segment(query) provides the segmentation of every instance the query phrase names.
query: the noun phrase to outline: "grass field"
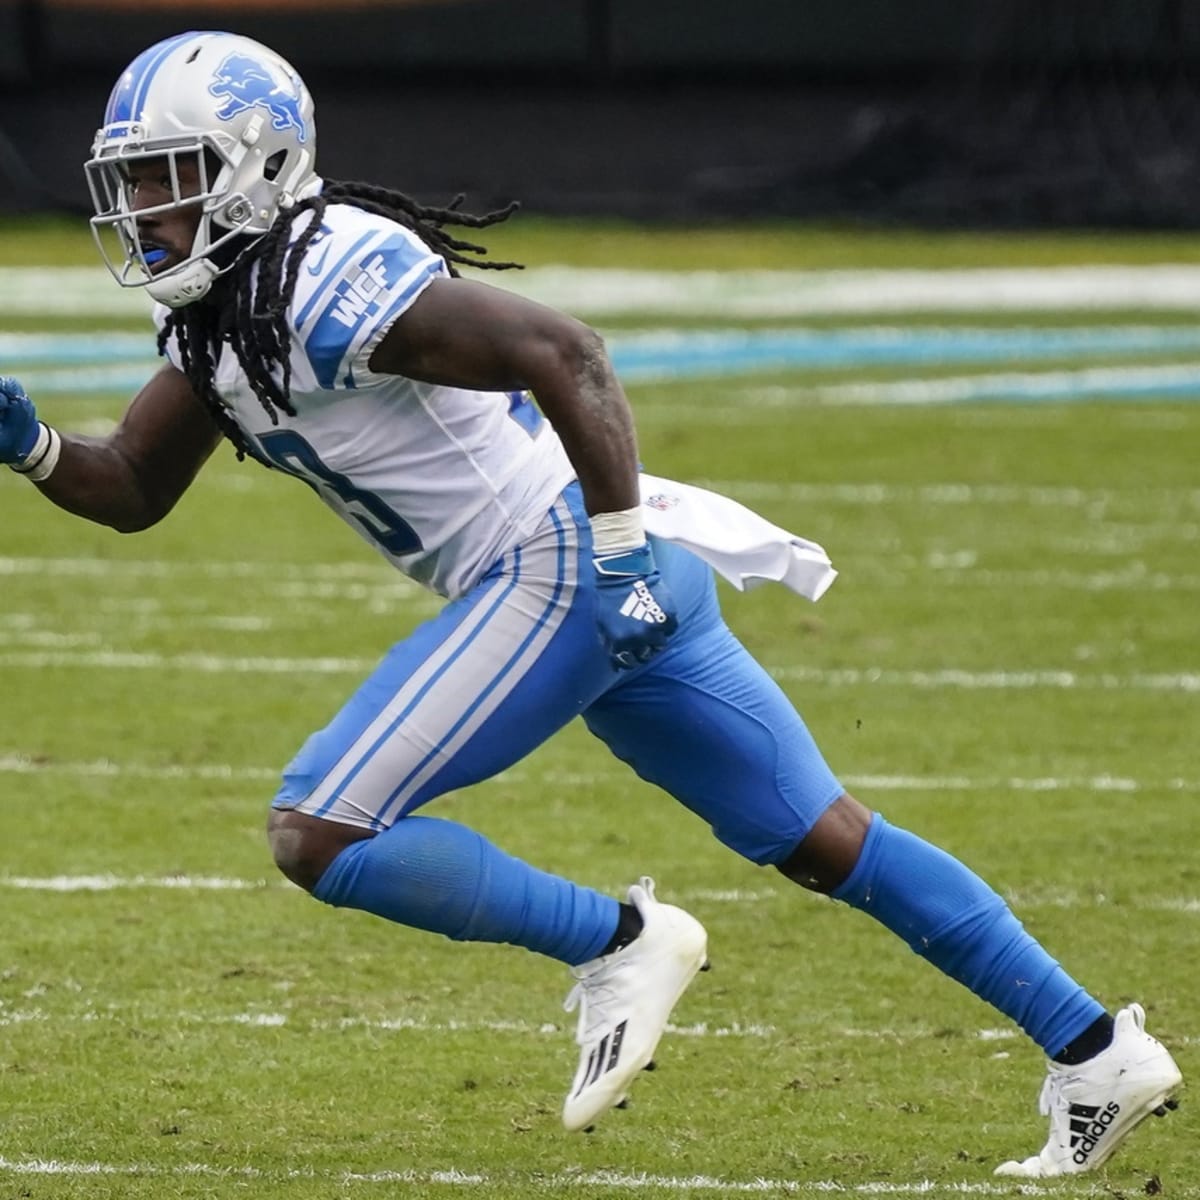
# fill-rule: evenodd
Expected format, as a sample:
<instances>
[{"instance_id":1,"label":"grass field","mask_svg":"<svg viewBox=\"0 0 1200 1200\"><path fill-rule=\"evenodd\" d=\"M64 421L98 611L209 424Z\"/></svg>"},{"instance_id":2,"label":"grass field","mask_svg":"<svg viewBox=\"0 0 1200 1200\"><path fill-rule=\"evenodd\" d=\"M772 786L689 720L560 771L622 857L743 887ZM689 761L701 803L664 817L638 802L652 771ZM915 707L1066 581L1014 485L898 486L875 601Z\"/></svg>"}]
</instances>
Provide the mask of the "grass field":
<instances>
[{"instance_id":1,"label":"grass field","mask_svg":"<svg viewBox=\"0 0 1200 1200\"><path fill-rule=\"evenodd\" d=\"M1192 1105L1142 1128L1104 1173L1024 1188L990 1174L997 1161L1034 1152L1046 1132L1035 1108L1042 1058L1011 1026L868 920L736 859L674 803L629 775L580 728L571 728L505 776L434 805L539 865L617 893L643 871L707 923L714 966L683 999L654 1073L590 1136L565 1134L557 1113L575 1062L564 969L515 949L459 945L321 906L275 876L261 831L279 768L387 648L436 605L385 567L302 488L221 452L163 526L126 539L53 511L26 482L0 471L0 661L5 680L0 749L0 1082L0 1198L489 1196L809 1195L823 1192L1200 1197L1200 1139ZM817 607L776 589L724 594L729 622L787 688L846 784L867 803L963 857L1011 900L1029 928L1110 1008L1139 998L1188 1077L1200 1069L1200 868L1196 860L1200 645L1200 390L1104 390L1086 369L1191 370L1200 351L1150 342L1140 350L1003 359L945 362L928 346L917 360L654 375L629 387L649 470L718 487L828 547L842 576ZM1182 239L932 237L775 229L659 234L532 223L496 239L498 253L546 263L657 269L948 268L1195 263L1198 244ZM1143 310L998 312L985 306L887 315L889 338L931 329L1180 328L1187 314ZM611 340L692 328L857 333L885 324L870 313L785 319L605 312ZM5 229L0 267L92 265L83 236L54 224ZM126 395L47 382L39 411L63 428L103 431L120 412ZM2 317L4 333L136 328L127 312L45 316L36 307ZM1005 378L990 401L969 398L982 376ZM945 403L919 402L934 380L954 380ZM1063 385L1045 399L1035 385L1044 372Z\"/></svg>"}]
</instances>

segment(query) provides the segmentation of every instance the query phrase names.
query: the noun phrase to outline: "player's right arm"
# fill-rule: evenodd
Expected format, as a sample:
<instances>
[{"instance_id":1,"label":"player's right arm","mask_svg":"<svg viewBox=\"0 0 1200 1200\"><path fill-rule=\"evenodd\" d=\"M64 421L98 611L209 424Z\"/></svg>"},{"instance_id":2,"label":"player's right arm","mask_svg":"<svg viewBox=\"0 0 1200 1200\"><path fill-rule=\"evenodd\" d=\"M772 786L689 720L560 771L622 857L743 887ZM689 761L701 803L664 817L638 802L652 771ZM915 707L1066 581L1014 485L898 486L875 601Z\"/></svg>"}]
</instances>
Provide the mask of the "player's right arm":
<instances>
[{"instance_id":1,"label":"player's right arm","mask_svg":"<svg viewBox=\"0 0 1200 1200\"><path fill-rule=\"evenodd\" d=\"M72 513L122 532L136 532L157 523L171 510L220 441L221 434L183 373L166 364L140 390L113 431L103 438L60 433L38 420L33 403L15 379L0 378L0 460L31 480L51 502Z\"/></svg>"}]
</instances>

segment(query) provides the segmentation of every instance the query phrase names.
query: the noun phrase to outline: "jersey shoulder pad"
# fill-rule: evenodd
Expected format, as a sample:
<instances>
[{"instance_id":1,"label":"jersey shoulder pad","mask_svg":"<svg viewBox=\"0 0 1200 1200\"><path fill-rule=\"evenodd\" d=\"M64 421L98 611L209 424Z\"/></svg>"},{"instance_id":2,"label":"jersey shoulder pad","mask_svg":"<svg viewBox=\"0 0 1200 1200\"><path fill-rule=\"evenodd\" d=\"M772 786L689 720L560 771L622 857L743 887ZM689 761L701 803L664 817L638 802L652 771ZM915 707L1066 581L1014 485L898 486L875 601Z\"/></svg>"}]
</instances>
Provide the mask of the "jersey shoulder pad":
<instances>
[{"instance_id":1,"label":"jersey shoulder pad","mask_svg":"<svg viewBox=\"0 0 1200 1200\"><path fill-rule=\"evenodd\" d=\"M290 312L297 337L319 385L324 388L356 387L365 372L365 362L359 360L365 348L373 348L381 336L435 278L449 274L444 259L429 248L416 233L395 222L343 205L330 205L299 266Z\"/></svg>"}]
</instances>

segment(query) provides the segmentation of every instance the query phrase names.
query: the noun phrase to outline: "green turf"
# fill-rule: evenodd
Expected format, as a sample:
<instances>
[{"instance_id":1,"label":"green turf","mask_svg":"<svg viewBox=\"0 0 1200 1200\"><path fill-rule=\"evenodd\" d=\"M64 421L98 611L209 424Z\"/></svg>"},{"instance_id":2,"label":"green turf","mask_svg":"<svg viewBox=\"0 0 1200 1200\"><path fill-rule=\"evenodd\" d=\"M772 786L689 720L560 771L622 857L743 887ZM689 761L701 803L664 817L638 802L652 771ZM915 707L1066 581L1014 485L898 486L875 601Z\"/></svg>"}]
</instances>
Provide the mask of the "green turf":
<instances>
[{"instance_id":1,"label":"green turf","mask_svg":"<svg viewBox=\"0 0 1200 1200\"><path fill-rule=\"evenodd\" d=\"M945 232L838 225L822 226L754 221L741 224L639 224L617 220L583 221L518 213L506 222L475 234L496 259L516 260L530 266L558 261L589 267L623 266L647 269L779 269L990 267L1067 265L1074 263L1127 263L1200 262L1200 240L1186 233L1079 232L1071 235L1019 232ZM85 219L72 217L31 219L0 218L0 266L72 265L99 261Z\"/></svg>"},{"instance_id":2,"label":"green turf","mask_svg":"<svg viewBox=\"0 0 1200 1200\"><path fill-rule=\"evenodd\" d=\"M563 1133L557 1112L574 1064L565 970L514 949L458 945L322 906L277 880L261 833L277 770L392 642L436 607L386 569L301 487L220 452L166 524L129 539L54 512L27 483L0 471L0 661L6 683L0 750L0 887L6 919L0 966L0 1197L285 1197L810 1195L831 1187L947 1193L1200 1197L1193 1106L1147 1125L1100 1176L1025 1190L990 1175L995 1163L1039 1145L1040 1055L999 1017L865 918L736 859L667 798L633 778L581 729L573 726L505 775L429 810L471 824L535 863L614 892L645 871L707 923L714 966L683 999L656 1071L589 1137ZM728 619L800 706L834 766L865 801L965 858L1013 901L1028 926L1110 1007L1139 998L1189 1076L1200 1068L1200 1004L1196 989L1200 872L1194 865L1200 684L1197 644L1200 407L1193 403L824 408L803 400L812 375L631 387L646 465L658 473L711 482L828 547L843 574L817 607L775 589L724 597ZM757 231L657 238L529 224L529 258L604 261L597 247L676 267L687 254L726 262L841 265L1001 261L1002 240ZM1019 239L1021 261L1188 259L1188 242ZM58 425L102 430L121 411L116 398L58 397L40 407ZM3 263L67 261L83 244L52 231L0 242ZM774 411L755 405L764 386L792 389L797 401ZM52 879L109 878L103 891L48 891Z\"/></svg>"}]
</instances>

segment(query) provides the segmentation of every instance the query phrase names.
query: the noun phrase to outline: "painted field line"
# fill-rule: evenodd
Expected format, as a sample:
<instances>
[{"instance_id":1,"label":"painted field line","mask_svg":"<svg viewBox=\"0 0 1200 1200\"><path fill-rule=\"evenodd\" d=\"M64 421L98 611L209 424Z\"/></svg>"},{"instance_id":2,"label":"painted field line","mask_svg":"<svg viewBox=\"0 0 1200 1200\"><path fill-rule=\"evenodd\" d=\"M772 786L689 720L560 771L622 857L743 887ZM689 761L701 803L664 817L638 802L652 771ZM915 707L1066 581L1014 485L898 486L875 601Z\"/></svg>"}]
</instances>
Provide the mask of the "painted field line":
<instances>
[{"instance_id":1,"label":"painted field line","mask_svg":"<svg viewBox=\"0 0 1200 1200\"><path fill-rule=\"evenodd\" d=\"M1057 776L941 776L868 774L858 773L841 775L846 786L867 791L931 792L936 791L982 791L1136 793L1200 792L1200 779L1169 777L1149 779L1106 774ZM41 775L65 775L83 778L136 778L177 781L276 782L280 776L280 767L224 764L171 764L161 765L133 762L116 762L110 759L62 760L0 751L0 774ZM534 773L518 766L494 776L491 782L510 784L536 781L562 786L587 787L627 776L627 769L617 763L587 771L546 770Z\"/></svg>"},{"instance_id":2,"label":"painted field line","mask_svg":"<svg viewBox=\"0 0 1200 1200\"><path fill-rule=\"evenodd\" d=\"M13 1009L0 1005L0 1027L32 1024L52 1026L111 1022L159 1024L177 1028L183 1025L202 1026L238 1026L256 1029L290 1028L311 1032L343 1032L349 1030L391 1033L427 1033L437 1035L460 1033L513 1034L525 1036L561 1036L569 1026L552 1022L447 1019L433 1020L421 1017L379 1018L344 1018L336 1020L312 1020L282 1012L256 1011L225 1014L209 1014L190 1012L150 1012L140 1009L90 1008L74 1013L52 1013L39 1008ZM735 1022L726 1026L698 1022L688 1025L668 1023L665 1030L674 1036L697 1039L764 1039L776 1036L777 1028L769 1024ZM869 1031L845 1031L847 1037L869 1036ZM932 1030L919 1036L937 1036Z\"/></svg>"},{"instance_id":3,"label":"painted field line","mask_svg":"<svg viewBox=\"0 0 1200 1200\"><path fill-rule=\"evenodd\" d=\"M0 576L85 578L98 580L189 579L199 574L210 579L239 578L270 589L272 599L351 599L383 603L404 602L406 613L412 613L414 604L440 608L442 599L404 578L383 576L355 582L352 564L347 566L344 579L338 579L336 564L314 564L313 578L305 580L286 572L283 580L271 577L273 568L259 567L256 575L219 569L242 564L212 564L207 568L188 562L133 563L0 558ZM1091 571L1040 568L1003 570L977 566L978 551L966 549L949 554L932 552L923 560L910 555L894 555L883 565L869 559L856 568L859 574L885 581L898 579L903 587L910 587L908 575L938 573L938 583L978 586L1060 588L1097 591L1134 588L1149 590L1196 590L1200 585L1200 575L1181 575L1155 570L1142 561L1126 562L1122 567ZM1111 534L1106 541L1103 534L1069 543L1066 550L1072 554L1128 555L1140 551L1148 540L1195 540L1195 526L1153 521ZM162 599L141 597L116 610L125 613L131 603L150 614L164 607ZM4 624L31 626L34 615L8 613L0 619Z\"/></svg>"},{"instance_id":4,"label":"painted field line","mask_svg":"<svg viewBox=\"0 0 1200 1200\"><path fill-rule=\"evenodd\" d=\"M274 585L280 581L342 583L348 580L393 588L396 592L428 594L426 590L384 563L371 559L324 562L218 561L202 558L174 560L141 560L58 557L26 557L0 556L0 576L44 576L103 579L117 577L163 579L181 576L198 576L221 581L232 579L259 580Z\"/></svg>"},{"instance_id":5,"label":"painted field line","mask_svg":"<svg viewBox=\"0 0 1200 1200\"><path fill-rule=\"evenodd\" d=\"M1200 672L1119 674L1106 672L1092 673L1061 669L972 671L954 668L931 671L890 669L877 667L832 669L795 666L769 667L770 672L775 678L791 682L810 682L830 686L895 686L922 689L1009 690L1132 690L1169 693L1200 694Z\"/></svg>"},{"instance_id":6,"label":"painted field line","mask_svg":"<svg viewBox=\"0 0 1200 1200\"><path fill-rule=\"evenodd\" d=\"M736 498L744 502L785 501L809 504L835 503L871 506L890 506L901 503L924 506L1027 505L1035 507L1097 509L1102 512L1128 498L1160 515L1160 509L1173 505L1200 511L1200 487L1173 487L1085 488L1063 485L977 484L946 481L924 484L871 482L849 483L818 483L702 478L686 481Z\"/></svg>"},{"instance_id":7,"label":"painted field line","mask_svg":"<svg viewBox=\"0 0 1200 1200\"><path fill-rule=\"evenodd\" d=\"M723 369L774 364L823 370L952 362L985 364L1039 359L1092 361L1116 355L1177 354L1200 349L1200 333L1190 324L1007 325L855 324L818 328L781 324L765 328L660 328L614 331L605 336L608 349L620 374L640 379L644 373L669 375L677 370ZM154 369L159 362L150 326L143 332L0 332L0 359L23 378L40 369L43 375L89 373L109 367Z\"/></svg>"},{"instance_id":8,"label":"painted field line","mask_svg":"<svg viewBox=\"0 0 1200 1200\"><path fill-rule=\"evenodd\" d=\"M272 889L282 890L294 887L281 878L274 880L182 875L154 876L119 876L112 874L94 874L90 875L60 875L40 877L0 875L0 887L17 890L65 893L152 889L184 891L258 891Z\"/></svg>"},{"instance_id":9,"label":"painted field line","mask_svg":"<svg viewBox=\"0 0 1200 1200\"><path fill-rule=\"evenodd\" d=\"M847 786L869 791L1015 791L1035 793L1061 791L1076 791L1098 793L1132 793L1200 792L1200 780L1177 777L1150 780L1103 774L1080 776L1014 776L1010 777L922 776L864 774L860 773L840 776Z\"/></svg>"},{"instance_id":10,"label":"painted field line","mask_svg":"<svg viewBox=\"0 0 1200 1200\"><path fill-rule=\"evenodd\" d=\"M1093 593L1120 592L1200 592L1200 574L1176 574L1152 569L1144 562L1133 562L1119 568L1084 571L1055 568L1004 570L962 564L961 559L972 556L974 551L962 551L953 556L931 553L924 563L912 556L897 555L887 562L869 558L853 568L855 578L868 580L876 591L911 590L915 582L928 584L932 578L940 588L1070 591ZM414 594L381 585L318 583L278 583L262 582L272 589L268 601L351 601L361 604L371 616L402 615L407 618L436 614L444 604L440 597L424 592ZM217 627L234 631L282 627L279 618L215 613L204 616L157 616L166 605L162 599L101 597L91 608L104 615L121 617L125 632L132 617L138 630L150 628L165 630ZM68 644L72 636L94 638L99 635L73 635L36 630L47 618L45 613L9 611L0 618L0 625L26 631L27 645ZM1065 554L1108 557L1153 552L1152 543L1160 539L1149 531L1144 538L1125 538L1121 546L1110 549L1097 545L1065 548ZM1195 542L1185 527L1178 527L1168 536ZM6 644L20 644L21 634L8 635Z\"/></svg>"},{"instance_id":11,"label":"painted field line","mask_svg":"<svg viewBox=\"0 0 1200 1200\"><path fill-rule=\"evenodd\" d=\"M143 359L129 363L109 362L66 368L49 369L36 367L18 367L20 380L32 395L90 395L125 394L131 399L162 365L149 350Z\"/></svg>"},{"instance_id":12,"label":"painted field line","mask_svg":"<svg viewBox=\"0 0 1200 1200\"><path fill-rule=\"evenodd\" d=\"M896 555L885 562L877 558L858 562L853 569L855 578L868 580L876 591L911 590L915 582L927 584L933 579L939 588L1069 591L1093 593L1120 592L1200 592L1200 574L1176 574L1152 568L1141 560L1119 567L1088 571L1051 568L1000 570L963 562L974 557L974 551L964 550L951 555L930 553L924 562L913 556ZM409 618L436 614L445 602L424 590L415 594L386 585L282 582L272 585L265 579L259 582L270 589L270 596L261 603L274 603L279 600L356 602L372 616L400 615ZM277 628L286 624L276 617L213 613L199 617L190 612L178 617L156 615L167 606L163 599L101 597L91 608L102 615L121 617L125 631L131 618L139 629L173 630L212 627L233 631ZM1168 531L1167 539L1149 529L1144 536L1121 536L1119 545L1106 545L1097 540L1083 545L1065 545L1065 555L1107 558L1157 552L1152 544L1164 540L1198 541L1185 526ZM0 616L0 625L27 632L7 635L5 643L49 646L70 644L73 637L96 639L99 635L54 633L36 628L48 619L44 613L10 611ZM237 597L243 603L249 603L249 594ZM857 548L861 554L866 548L861 542Z\"/></svg>"},{"instance_id":13,"label":"painted field line","mask_svg":"<svg viewBox=\"0 0 1200 1200\"><path fill-rule=\"evenodd\" d=\"M65 894L111 892L131 890L164 890L191 892L293 890L293 886L282 879L246 879L223 877L176 875L163 876L99 874L30 876L0 875L0 889ZM1007 902L1019 909L1046 908L1074 911L1115 909L1126 912L1170 913L1187 916L1200 916L1200 896L1157 897L1152 900L1114 900L1102 893L1055 889L1014 891L1001 888ZM721 904L752 905L788 899L786 890L684 888L675 893L677 900L690 904ZM608 884L600 889L606 893L620 894L623 886Z\"/></svg>"},{"instance_id":14,"label":"painted field line","mask_svg":"<svg viewBox=\"0 0 1200 1200\"><path fill-rule=\"evenodd\" d=\"M253 766L237 767L227 764L158 765L139 763L119 763L106 759L83 761L58 761L31 757L17 753L0 754L0 773L17 774L63 774L85 778L136 778L173 781L186 780L205 780L235 782L275 781L279 779L280 769Z\"/></svg>"},{"instance_id":15,"label":"painted field line","mask_svg":"<svg viewBox=\"0 0 1200 1200\"><path fill-rule=\"evenodd\" d=\"M1045 371L973 373L969 375L908 378L858 383L738 388L736 403L698 401L675 403L650 397L638 400L635 411L639 421L686 418L690 424L733 424L751 414L770 416L794 410L824 408L944 406L980 402L1027 404L1042 401L1091 401L1105 399L1127 401L1189 401L1200 399L1200 363ZM689 382L699 375L646 368L629 379L630 383Z\"/></svg>"},{"instance_id":16,"label":"painted field line","mask_svg":"<svg viewBox=\"0 0 1200 1200\"><path fill-rule=\"evenodd\" d=\"M915 573L935 573L938 587L968 587L1030 590L1035 589L1082 591L1096 593L1117 591L1162 592L1188 592L1200 590L1200 575L1175 575L1150 569L1145 562L1135 562L1119 568L1086 572L1057 569L999 570L932 563L925 569L914 563L910 569ZM871 576L873 587L896 585L911 587L904 574L905 563L899 562L900 570L892 571L889 565L867 563L860 571ZM1151 541L1150 537L1132 547L1126 546L1111 552L1121 554L1138 553ZM1091 554L1104 554L1102 549L1082 551Z\"/></svg>"},{"instance_id":17,"label":"painted field line","mask_svg":"<svg viewBox=\"0 0 1200 1200\"><path fill-rule=\"evenodd\" d=\"M608 339L609 353L619 376L631 383L727 378L784 371L861 373L864 369L927 369L930 364L994 369L992 375L943 380L895 380L891 382L791 391L792 398L806 397L809 404L946 404L986 400L1040 400L1174 397L1191 400L1200 395L1200 363L1147 366L1117 366L1122 356L1182 356L1200 349L1200 333L1190 326L1120 325L1003 328L921 325L917 326L859 325L835 328L665 329L613 333ZM149 338L128 334L0 333L0 356L32 391L73 394L135 390L154 370ZM1076 370L1056 366L1071 362L1090 364ZM711 409L699 403L694 414L699 419ZM1029 369L1037 363L1052 365L1043 372ZM1106 367L1090 366L1098 359L1114 364Z\"/></svg>"},{"instance_id":18,"label":"painted field line","mask_svg":"<svg viewBox=\"0 0 1200 1200\"><path fill-rule=\"evenodd\" d=\"M924 484L905 484L870 481L849 483L697 478L683 481L724 493L745 503L784 502L812 505L836 504L889 507L899 504L960 507L981 505L1020 506L1097 510L1103 516L1113 507L1131 503L1163 520L1165 510L1190 510L1200 514L1200 487L1133 486L1084 488L1065 485L982 484L947 481ZM365 572L376 578L396 579L398 586L419 587L382 563L362 558L338 563L214 562L206 559L150 560L0 557L0 574L45 573L101 576L125 572L156 575L184 570L214 577L289 578L360 576ZM261 470L235 474L233 468L220 476L220 485L247 493L277 486L276 478ZM16 477L0 476L0 485L17 487L23 483Z\"/></svg>"},{"instance_id":19,"label":"painted field line","mask_svg":"<svg viewBox=\"0 0 1200 1200\"><path fill-rule=\"evenodd\" d=\"M1086 400L1107 397L1123 399L1200 399L1200 362L1157 366L1090 368L1070 371L1014 372L822 386L811 389L808 402L826 407L944 405L976 401ZM694 411L702 419L706 409L699 404Z\"/></svg>"},{"instance_id":20,"label":"painted field line","mask_svg":"<svg viewBox=\"0 0 1200 1200\"><path fill-rule=\"evenodd\" d=\"M1111 1196L1111 1190L1100 1184L1062 1180L1052 1184L917 1180L850 1184L834 1179L801 1180L782 1178L729 1179L714 1175L668 1175L580 1169L546 1173L481 1173L452 1168L441 1170L400 1169L359 1172L298 1169L279 1171L251 1166L230 1167L198 1162L166 1166L147 1162L126 1164L0 1156L0 1173L18 1176L200 1178L273 1181L312 1179L343 1185L405 1185L475 1189L485 1193L504 1187L518 1187L531 1194L569 1195L583 1188L606 1189L615 1193L657 1191L676 1193L901 1196L1013 1196L1098 1197ZM1171 1196L1188 1200L1200 1194L1197 1190L1172 1188Z\"/></svg>"},{"instance_id":21,"label":"painted field line","mask_svg":"<svg viewBox=\"0 0 1200 1200\"><path fill-rule=\"evenodd\" d=\"M623 313L772 317L920 312L1087 310L1194 310L1200 289L1200 267L1188 264L1156 264L1143 266L1098 265L1014 268L792 270L667 271L538 267L490 281L556 307L593 316Z\"/></svg>"},{"instance_id":22,"label":"painted field line","mask_svg":"<svg viewBox=\"0 0 1200 1200\"><path fill-rule=\"evenodd\" d=\"M595 316L628 313L779 317L812 315L920 312L1088 310L1194 310L1200 289L1200 266L1167 263L1146 265L1096 265L1003 268L675 271L543 266L490 278L489 282L568 311ZM143 316L149 325L150 299L137 290L117 287L100 265L81 267L0 267L0 313Z\"/></svg>"},{"instance_id":23,"label":"painted field line","mask_svg":"<svg viewBox=\"0 0 1200 1200\"><path fill-rule=\"evenodd\" d=\"M1200 696L1200 672L1148 673L1083 672L1065 669L973 670L950 668L934 671L905 670L873 666L862 668L821 668L764 664L774 677L786 682L812 683L835 687L881 686L925 689L1000 690L1074 690L1139 691ZM121 671L165 671L209 674L314 675L362 675L377 665L375 659L330 657L306 658L220 655L196 653L170 654L103 649L78 652L28 651L0 653L0 669L36 671L51 669Z\"/></svg>"},{"instance_id":24,"label":"painted field line","mask_svg":"<svg viewBox=\"0 0 1200 1200\"><path fill-rule=\"evenodd\" d=\"M104 650L77 654L58 652L24 652L0 654L0 667L31 670L53 668L143 671L165 670L207 674L322 675L361 675L377 666L377 659L328 657L314 658L297 658L254 656L228 656L191 653L171 655L152 652L139 653Z\"/></svg>"},{"instance_id":25,"label":"painted field line","mask_svg":"<svg viewBox=\"0 0 1200 1200\"><path fill-rule=\"evenodd\" d=\"M788 502L809 505L893 506L900 504L953 507L987 505L1089 510L1089 516L1108 519L1111 508L1123 506L1151 511L1160 521L1168 512L1189 510L1200 515L1200 488L1179 486L1080 487L1065 485L997 484L946 481L923 484L886 483L877 481L847 482L821 482L695 478L680 480L727 494L747 504ZM207 477L207 486L249 494L280 486L280 479L262 470L231 466L226 470L215 471ZM0 488L21 486L20 478L0 476ZM257 564L261 573L266 564Z\"/></svg>"},{"instance_id":26,"label":"painted field line","mask_svg":"<svg viewBox=\"0 0 1200 1200\"><path fill-rule=\"evenodd\" d=\"M975 551L963 550L948 554L932 552L922 561L914 556L898 554L881 562L882 555L859 562L854 569L855 578L868 579L875 590L910 590L916 580L927 583L935 574L937 587L1078 591L1097 593L1120 591L1163 592L1192 592L1200 590L1200 574L1175 574L1150 568L1145 561L1131 561L1120 567L1087 571L1058 568L996 569L974 565ZM401 611L407 617L437 613L444 604L441 598L422 590L414 592L387 584L272 582L265 578L256 582L270 590L269 603L281 599L311 601L351 601L361 603L371 615L389 615ZM158 630L219 624L229 629L247 628L247 622L268 621L278 625L277 618L214 614L203 617L154 617L166 604L161 598L138 597L129 599L102 598L94 607L104 614L139 617ZM1198 541L1191 527L1182 524L1163 532L1150 524L1144 533L1115 535L1109 543L1097 538L1079 544L1063 538L1062 552L1072 556L1128 556L1153 551L1155 541ZM0 617L0 625L30 630L46 619L45 614L9 612ZM856 549L862 554L868 548L861 542Z\"/></svg>"},{"instance_id":27,"label":"painted field line","mask_svg":"<svg viewBox=\"0 0 1200 1200\"><path fill-rule=\"evenodd\" d=\"M787 389L787 397L766 398L763 392L738 405L699 403L682 405L640 399L635 408L639 421L687 418L689 424L729 424L752 413L768 415L784 409L816 408L945 406L981 402L1026 403L1076 401L1187 401L1200 399L1200 364L1157 367L1094 368L1075 371L1009 372L924 380L904 378L889 383L833 385ZM22 369L19 378L31 394L79 397L83 395L135 394L156 370L155 362L126 366L119 364L63 370ZM614 352L614 366L629 385L692 383L699 379L744 379L770 372L799 370L789 361L767 361L762 363L694 364L686 361L628 368ZM97 431L102 437L111 427L111 421Z\"/></svg>"},{"instance_id":28,"label":"painted field line","mask_svg":"<svg viewBox=\"0 0 1200 1200\"><path fill-rule=\"evenodd\" d=\"M140 1008L92 1007L69 1013L50 1012L40 1008L15 1009L0 1004L0 1027L26 1025L66 1026L110 1022L166 1025L176 1030L183 1026L235 1026L260 1030L287 1028L313 1033L354 1031L443 1035L461 1033L512 1034L521 1036L558 1037L569 1031L569 1025L550 1021L429 1019L423 1017L377 1018L354 1017L326 1020L297 1017L285 1012L257 1010L222 1014L179 1011L150 1011ZM724 1026L702 1021L686 1025L667 1023L666 1032L676 1037L698 1039L770 1039L783 1034L793 1039L809 1035L819 1040L840 1039L910 1044L947 1038L945 1027L916 1025L907 1028L838 1026L817 1020L783 1029L773 1024L735 1022ZM1025 1036L1015 1025L954 1033L963 1040L990 1043L1023 1040ZM1173 1046L1200 1044L1200 1035L1172 1035Z\"/></svg>"}]
</instances>

